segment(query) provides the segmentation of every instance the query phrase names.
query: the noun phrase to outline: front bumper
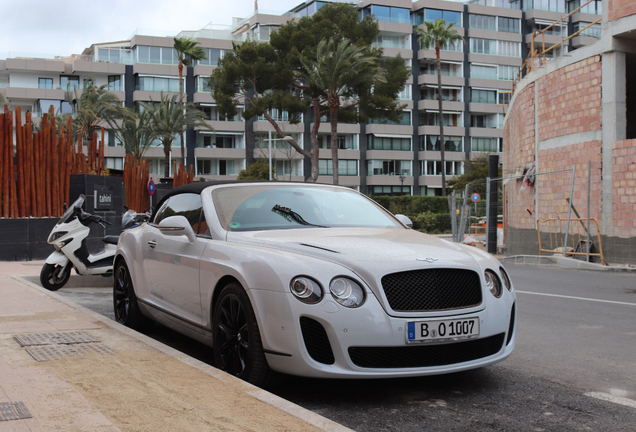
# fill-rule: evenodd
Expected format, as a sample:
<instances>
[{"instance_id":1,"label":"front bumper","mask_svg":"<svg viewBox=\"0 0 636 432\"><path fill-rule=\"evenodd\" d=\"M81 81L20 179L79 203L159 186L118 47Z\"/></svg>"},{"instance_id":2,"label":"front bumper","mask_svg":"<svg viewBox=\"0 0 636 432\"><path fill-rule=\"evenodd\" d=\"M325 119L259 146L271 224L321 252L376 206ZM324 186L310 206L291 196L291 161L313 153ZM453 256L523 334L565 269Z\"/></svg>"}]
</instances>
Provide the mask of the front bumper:
<instances>
[{"instance_id":1,"label":"front bumper","mask_svg":"<svg viewBox=\"0 0 636 432\"><path fill-rule=\"evenodd\" d=\"M365 304L358 309L349 309L341 306L327 296L319 304L309 305L300 302L290 293L256 290L250 290L268 362L272 369L289 374L312 377L351 378L373 378L418 376L448 373L476 368L502 361L512 353L515 343L516 317L513 308L515 295L506 291L501 299L487 298L481 311L467 313L460 311L442 311L434 317L408 318L389 316L372 293L368 292ZM440 343L408 344L406 340L406 322L429 319L462 318L460 317L478 317L480 322L480 334L478 338ZM399 360L405 356L417 359L409 361ZM332 354L326 352L325 337ZM439 360L426 360L434 356Z\"/></svg>"}]
</instances>

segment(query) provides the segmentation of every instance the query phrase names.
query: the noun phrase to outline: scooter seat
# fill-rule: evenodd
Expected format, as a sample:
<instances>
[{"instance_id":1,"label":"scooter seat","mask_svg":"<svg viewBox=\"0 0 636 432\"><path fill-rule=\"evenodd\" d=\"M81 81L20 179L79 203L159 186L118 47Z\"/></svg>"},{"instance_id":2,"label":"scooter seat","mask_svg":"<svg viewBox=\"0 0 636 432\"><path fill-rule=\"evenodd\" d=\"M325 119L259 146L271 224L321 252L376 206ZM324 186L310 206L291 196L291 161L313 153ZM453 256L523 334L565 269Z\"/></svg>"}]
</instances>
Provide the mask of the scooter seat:
<instances>
[{"instance_id":1,"label":"scooter seat","mask_svg":"<svg viewBox=\"0 0 636 432\"><path fill-rule=\"evenodd\" d=\"M119 237L118 235L108 235L103 238L103 242L109 244L117 245Z\"/></svg>"}]
</instances>

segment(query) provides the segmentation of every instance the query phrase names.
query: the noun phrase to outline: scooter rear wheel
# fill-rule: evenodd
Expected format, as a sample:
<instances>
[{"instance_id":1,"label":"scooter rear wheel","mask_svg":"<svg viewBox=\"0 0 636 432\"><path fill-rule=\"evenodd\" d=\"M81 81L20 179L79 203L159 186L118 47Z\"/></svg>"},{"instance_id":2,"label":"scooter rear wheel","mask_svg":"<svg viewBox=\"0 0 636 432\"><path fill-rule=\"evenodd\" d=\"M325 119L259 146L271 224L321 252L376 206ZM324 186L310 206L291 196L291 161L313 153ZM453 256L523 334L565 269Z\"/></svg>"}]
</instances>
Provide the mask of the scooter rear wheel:
<instances>
[{"instance_id":1,"label":"scooter rear wheel","mask_svg":"<svg viewBox=\"0 0 636 432\"><path fill-rule=\"evenodd\" d=\"M54 264L45 264L42 269L40 275L40 281L43 287L51 291L55 291L63 287L67 282L70 276L71 270L71 266L66 267L66 271L62 266Z\"/></svg>"}]
</instances>

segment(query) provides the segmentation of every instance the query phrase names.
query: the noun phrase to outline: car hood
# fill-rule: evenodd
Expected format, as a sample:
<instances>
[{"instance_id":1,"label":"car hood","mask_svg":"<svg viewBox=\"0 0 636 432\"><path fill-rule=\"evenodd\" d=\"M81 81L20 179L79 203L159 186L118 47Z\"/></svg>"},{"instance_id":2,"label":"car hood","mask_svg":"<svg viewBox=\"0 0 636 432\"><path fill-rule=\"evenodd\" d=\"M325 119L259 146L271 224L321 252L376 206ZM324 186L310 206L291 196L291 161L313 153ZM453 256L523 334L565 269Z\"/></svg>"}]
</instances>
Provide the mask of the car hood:
<instances>
[{"instance_id":1,"label":"car hood","mask_svg":"<svg viewBox=\"0 0 636 432\"><path fill-rule=\"evenodd\" d=\"M245 243L285 250L301 254L308 255L338 263L349 268L367 280L377 280L385 274L409 270L438 267L467 268L479 270L478 260L489 257L477 249L471 250L452 242L412 230L398 229L326 228L308 229L247 232L229 232L227 240L231 242Z\"/></svg>"}]
</instances>

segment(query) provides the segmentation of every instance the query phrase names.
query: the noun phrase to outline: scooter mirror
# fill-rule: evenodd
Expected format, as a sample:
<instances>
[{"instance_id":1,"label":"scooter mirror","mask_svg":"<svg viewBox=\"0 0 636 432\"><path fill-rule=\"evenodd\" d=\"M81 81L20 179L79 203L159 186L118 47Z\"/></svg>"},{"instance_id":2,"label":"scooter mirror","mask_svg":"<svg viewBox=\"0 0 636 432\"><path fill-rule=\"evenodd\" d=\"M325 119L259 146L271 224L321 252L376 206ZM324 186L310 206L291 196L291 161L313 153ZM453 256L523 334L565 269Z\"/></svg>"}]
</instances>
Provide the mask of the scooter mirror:
<instances>
[{"instance_id":1,"label":"scooter mirror","mask_svg":"<svg viewBox=\"0 0 636 432\"><path fill-rule=\"evenodd\" d=\"M66 212L67 210L67 204L65 203L63 203L63 212Z\"/></svg>"}]
</instances>

